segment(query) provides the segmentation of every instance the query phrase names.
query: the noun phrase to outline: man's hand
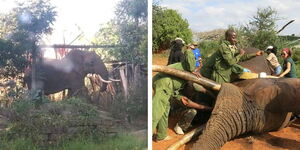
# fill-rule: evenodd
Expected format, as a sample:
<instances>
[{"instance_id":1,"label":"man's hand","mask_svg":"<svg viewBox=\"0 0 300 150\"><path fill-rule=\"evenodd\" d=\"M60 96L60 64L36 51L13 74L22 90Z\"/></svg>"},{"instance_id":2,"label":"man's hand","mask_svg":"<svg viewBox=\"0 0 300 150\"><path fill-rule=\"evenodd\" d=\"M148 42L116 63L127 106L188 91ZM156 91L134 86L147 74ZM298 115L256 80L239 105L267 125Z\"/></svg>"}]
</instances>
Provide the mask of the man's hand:
<instances>
[{"instance_id":1,"label":"man's hand","mask_svg":"<svg viewBox=\"0 0 300 150\"><path fill-rule=\"evenodd\" d=\"M243 72L247 72L251 73L251 70L247 69L248 68L243 68Z\"/></svg>"},{"instance_id":2,"label":"man's hand","mask_svg":"<svg viewBox=\"0 0 300 150\"><path fill-rule=\"evenodd\" d=\"M186 107L189 103L189 99L187 97L183 96L181 99L182 102Z\"/></svg>"},{"instance_id":3,"label":"man's hand","mask_svg":"<svg viewBox=\"0 0 300 150\"><path fill-rule=\"evenodd\" d=\"M201 110L208 110L209 111L213 109L212 107L207 106L200 104L194 102L188 99L187 97L183 96L181 99L182 102L185 106Z\"/></svg>"},{"instance_id":4,"label":"man's hand","mask_svg":"<svg viewBox=\"0 0 300 150\"><path fill-rule=\"evenodd\" d=\"M194 72L196 71L192 72L192 74L196 75L199 79L200 78L203 76L197 71L198 72Z\"/></svg>"},{"instance_id":5,"label":"man's hand","mask_svg":"<svg viewBox=\"0 0 300 150\"><path fill-rule=\"evenodd\" d=\"M256 51L256 56L260 56L264 54L264 52L260 50L257 52Z\"/></svg>"}]
</instances>

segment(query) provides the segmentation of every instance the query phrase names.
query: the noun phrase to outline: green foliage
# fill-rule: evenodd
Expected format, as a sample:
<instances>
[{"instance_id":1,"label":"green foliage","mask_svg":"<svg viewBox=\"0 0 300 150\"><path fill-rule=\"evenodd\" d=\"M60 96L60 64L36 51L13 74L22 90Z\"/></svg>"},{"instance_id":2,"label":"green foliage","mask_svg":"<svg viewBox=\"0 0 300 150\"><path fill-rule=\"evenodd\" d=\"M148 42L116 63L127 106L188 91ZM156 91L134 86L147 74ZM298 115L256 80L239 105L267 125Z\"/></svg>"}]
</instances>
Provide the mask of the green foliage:
<instances>
[{"instance_id":1,"label":"green foliage","mask_svg":"<svg viewBox=\"0 0 300 150\"><path fill-rule=\"evenodd\" d=\"M3 138L0 138L0 146L1 144L0 150L38 150L38 147L33 143L31 139L25 138L19 138L12 140L10 140L4 137L5 138L1 137Z\"/></svg>"},{"instance_id":2,"label":"green foliage","mask_svg":"<svg viewBox=\"0 0 300 150\"><path fill-rule=\"evenodd\" d=\"M93 44L116 45L121 45L121 47L116 47L112 48L107 51L102 51L98 52L107 56L108 55L107 59L114 60L129 61L135 63L146 63L147 61L147 16L147 0L123 0L118 3L115 13L116 14L116 18L103 25L96 35L94 41L93 39Z\"/></svg>"},{"instance_id":3,"label":"green foliage","mask_svg":"<svg viewBox=\"0 0 300 150\"><path fill-rule=\"evenodd\" d=\"M55 146L53 146L41 147L37 145L31 140L27 138L18 138L13 140L9 140L6 138L1 138L0 142L1 148L0 146L0 150L36 150L40 149L51 150L97 150L101 149L110 150L139 150L147 147L147 142L146 140L142 140L138 139L141 137L135 137L130 134L123 133L117 135L113 137L108 137L104 139L94 139L90 137L81 136L81 137L67 141L65 141L59 145Z\"/></svg>"},{"instance_id":4,"label":"green foliage","mask_svg":"<svg viewBox=\"0 0 300 150\"><path fill-rule=\"evenodd\" d=\"M214 53L214 52L220 48L220 40L216 40L212 41L204 41L200 42L199 47L201 50L201 54L203 59L205 59Z\"/></svg>"},{"instance_id":5,"label":"green foliage","mask_svg":"<svg viewBox=\"0 0 300 150\"><path fill-rule=\"evenodd\" d=\"M138 120L137 117L147 117L147 109L148 111L147 102L147 92L147 86L145 86L143 87L134 89L130 88L129 91L130 94L128 99L127 102L124 99L124 95L122 94L121 93L116 96L115 100L112 105L110 105L109 109L113 116L117 118L122 119L126 118L129 122ZM143 83L145 84L140 84L143 85L147 85L147 83Z\"/></svg>"},{"instance_id":6,"label":"green foliage","mask_svg":"<svg viewBox=\"0 0 300 150\"><path fill-rule=\"evenodd\" d=\"M163 8L161 6L153 5L153 21L152 19L153 25L152 34L153 44L152 51L154 51L162 49L168 49L170 46L170 42L176 38L177 37L179 37L183 39L186 43L190 43L192 40L192 32L190 28L189 30L189 25L187 20L182 18L182 16L175 10Z\"/></svg>"},{"instance_id":7,"label":"green foliage","mask_svg":"<svg viewBox=\"0 0 300 150\"><path fill-rule=\"evenodd\" d=\"M102 140L103 141L96 141L92 139L88 138L80 138L76 140L68 142L65 144L63 144L62 148L59 149L61 150L81 150L85 149L92 150L102 149L111 150L138 150L147 147L147 141L142 141L138 139L140 137L135 137L129 134L119 134L117 136Z\"/></svg>"},{"instance_id":8,"label":"green foliage","mask_svg":"<svg viewBox=\"0 0 300 150\"><path fill-rule=\"evenodd\" d=\"M111 51L115 54L114 55L126 60L130 60L132 62L142 62L146 63L147 61L147 45L145 45L145 41L147 41L147 0L123 0L117 5L116 10L116 20L118 28L118 32L120 36L121 40L121 45L125 46L123 47L118 51Z\"/></svg>"},{"instance_id":9,"label":"green foliage","mask_svg":"<svg viewBox=\"0 0 300 150\"><path fill-rule=\"evenodd\" d=\"M116 20L111 20L105 24L101 25L99 30L96 34L92 42L92 44L107 45L120 45L120 40L121 40L117 30ZM112 54L108 51L113 51L117 49L119 49L119 47L115 48L111 48L101 49L96 50L96 54L97 53L101 54L101 56L104 56L103 60L108 60L112 61L113 60L117 60L117 58L113 55L109 55Z\"/></svg>"},{"instance_id":10,"label":"green foliage","mask_svg":"<svg viewBox=\"0 0 300 150\"><path fill-rule=\"evenodd\" d=\"M263 50L269 45L273 45L277 46L281 42L282 42L279 38L276 31L276 21L280 19L277 15L277 11L276 10L271 8L272 7L266 7L268 8L258 9L256 14L252 19L246 26L242 26L235 30L239 33L238 34L240 43L242 47L255 47L260 49Z\"/></svg>"},{"instance_id":11,"label":"green foliage","mask_svg":"<svg viewBox=\"0 0 300 150\"><path fill-rule=\"evenodd\" d=\"M0 14L0 36L1 40L0 45L0 59L1 57L0 67L5 67L5 76L10 76L14 77L19 73L24 71L25 66L28 65L29 61L30 54L33 50L37 50L37 45L41 37L45 34L51 33L52 29L51 25L55 20L56 13L55 8L51 5L49 0L31 0L20 4L10 12L7 14Z\"/></svg>"},{"instance_id":12,"label":"green foliage","mask_svg":"<svg viewBox=\"0 0 300 150\"><path fill-rule=\"evenodd\" d=\"M102 113L98 111L96 107L92 105L88 104L80 99L74 98L67 99L63 101L57 102L52 102L47 99L43 100L43 103L37 108L33 100L24 98L26 99L17 100L12 104L11 109L12 114L11 123L8 131L2 134L2 136L6 136L9 139L16 139L25 137L33 142L38 145L45 145L45 143L49 142L53 144L58 144L63 141L73 139L82 136L101 136L108 132L113 132L114 125L111 125L111 120L109 120L109 117L104 117ZM55 138L49 138L48 134L51 134L55 136ZM101 123L101 127L99 126L95 126L99 123ZM99 122L100 118L104 122Z\"/></svg>"}]
</instances>

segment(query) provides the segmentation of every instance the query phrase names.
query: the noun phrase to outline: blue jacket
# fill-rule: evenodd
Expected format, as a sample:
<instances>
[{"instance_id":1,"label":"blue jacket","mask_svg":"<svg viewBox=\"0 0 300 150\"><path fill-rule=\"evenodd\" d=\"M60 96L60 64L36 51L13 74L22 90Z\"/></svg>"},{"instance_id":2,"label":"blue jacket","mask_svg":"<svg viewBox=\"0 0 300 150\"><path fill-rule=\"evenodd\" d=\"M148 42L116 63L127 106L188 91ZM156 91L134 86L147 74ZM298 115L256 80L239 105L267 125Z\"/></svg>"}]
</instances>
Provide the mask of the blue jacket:
<instances>
[{"instance_id":1,"label":"blue jacket","mask_svg":"<svg viewBox=\"0 0 300 150\"><path fill-rule=\"evenodd\" d=\"M196 61L196 67L199 67L200 65L199 58L201 58L201 54L200 49L196 48L193 50L192 50L194 54Z\"/></svg>"}]
</instances>

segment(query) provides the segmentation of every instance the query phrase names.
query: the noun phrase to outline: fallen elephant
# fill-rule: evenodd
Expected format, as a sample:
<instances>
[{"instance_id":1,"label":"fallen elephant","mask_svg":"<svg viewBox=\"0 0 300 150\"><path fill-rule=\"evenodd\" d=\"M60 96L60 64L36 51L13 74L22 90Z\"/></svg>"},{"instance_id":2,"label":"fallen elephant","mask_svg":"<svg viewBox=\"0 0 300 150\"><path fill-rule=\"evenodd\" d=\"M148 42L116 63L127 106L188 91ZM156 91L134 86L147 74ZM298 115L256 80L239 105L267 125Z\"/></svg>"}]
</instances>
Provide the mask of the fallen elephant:
<instances>
[{"instance_id":1,"label":"fallen elephant","mask_svg":"<svg viewBox=\"0 0 300 150\"><path fill-rule=\"evenodd\" d=\"M221 86L212 114L207 124L205 129L197 142L193 145L192 149L219 149L228 141L240 135L247 133L262 133L277 130L286 125L289 112L300 112L300 79L289 79L281 78L279 79L255 79L240 81L234 84L226 83ZM182 76L177 76L178 72L174 69L172 75L195 82L194 79L197 79L192 74L181 72ZM210 81L210 84L206 83L202 85L207 88L217 87L218 85L211 84L214 82L207 79L205 79L200 82ZM153 71L157 71L155 67L153 65ZM167 74L171 72L163 72ZM208 85L213 85L215 86L206 86ZM164 65L159 67L165 67ZM162 70L168 70L168 66L167 69Z\"/></svg>"}]
</instances>

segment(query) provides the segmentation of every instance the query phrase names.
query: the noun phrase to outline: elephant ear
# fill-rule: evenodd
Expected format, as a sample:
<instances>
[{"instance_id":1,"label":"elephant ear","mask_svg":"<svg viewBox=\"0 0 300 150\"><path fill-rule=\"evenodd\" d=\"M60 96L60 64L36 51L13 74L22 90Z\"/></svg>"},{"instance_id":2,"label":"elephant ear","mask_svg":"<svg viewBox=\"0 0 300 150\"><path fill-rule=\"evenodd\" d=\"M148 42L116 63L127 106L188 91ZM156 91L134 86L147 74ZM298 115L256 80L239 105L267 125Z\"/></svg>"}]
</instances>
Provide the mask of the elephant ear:
<instances>
[{"instance_id":1,"label":"elephant ear","mask_svg":"<svg viewBox=\"0 0 300 150\"><path fill-rule=\"evenodd\" d=\"M259 109L270 111L272 112L277 111L279 110L277 108L277 110L273 108L279 107L277 106L281 104L279 103L274 101L278 94L279 88L279 87L273 84L274 85L270 85L255 91L254 96L253 96L256 103Z\"/></svg>"},{"instance_id":2,"label":"elephant ear","mask_svg":"<svg viewBox=\"0 0 300 150\"><path fill-rule=\"evenodd\" d=\"M295 78L293 79L283 79L277 82L276 85L273 86L274 92L269 94L274 95L274 97L266 107L276 112L300 112L300 80Z\"/></svg>"},{"instance_id":3,"label":"elephant ear","mask_svg":"<svg viewBox=\"0 0 300 150\"><path fill-rule=\"evenodd\" d=\"M252 93L254 99L258 107L267 111L275 113L288 112L293 112L300 111L300 96L299 92L300 84L300 80L298 79L260 79L264 81L255 84L255 86L256 90L253 90ZM252 90L246 89L247 91L251 91Z\"/></svg>"}]
</instances>

